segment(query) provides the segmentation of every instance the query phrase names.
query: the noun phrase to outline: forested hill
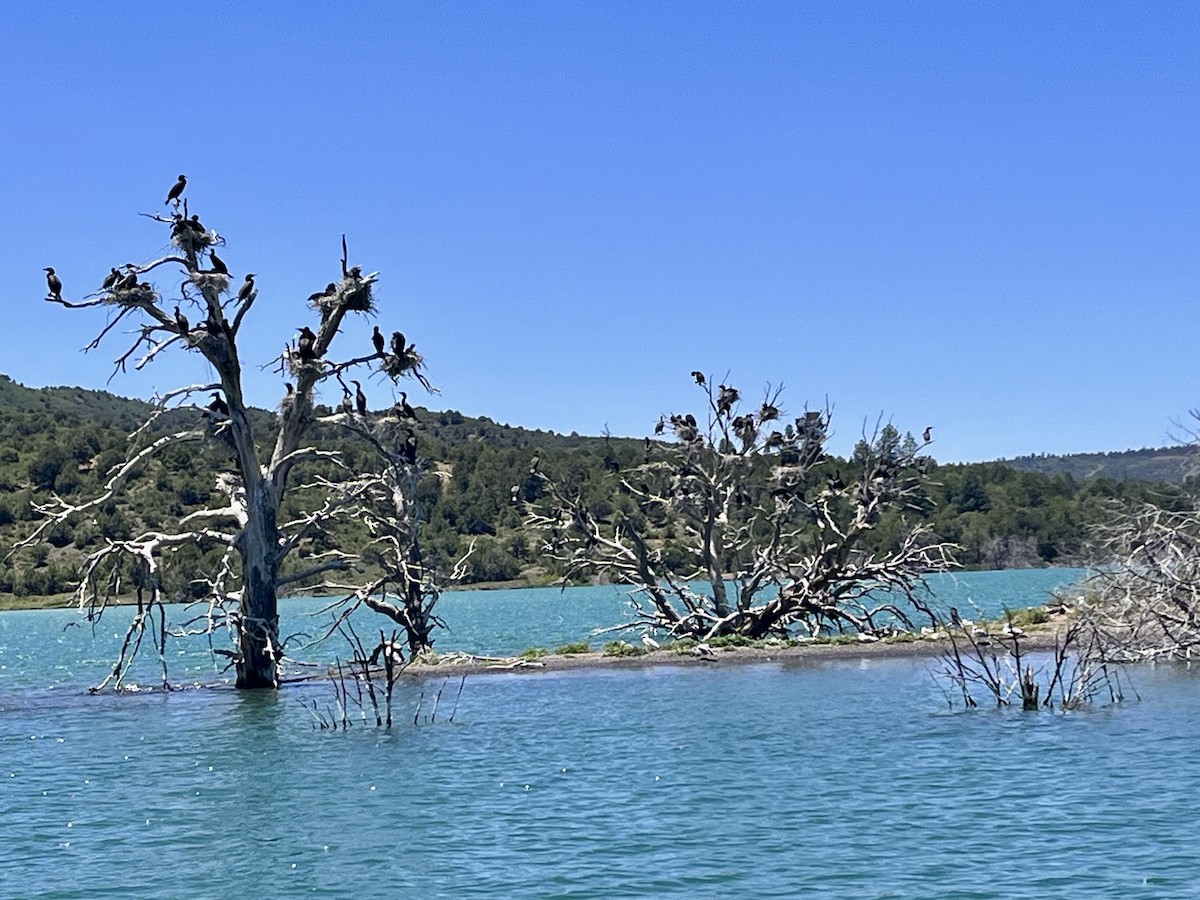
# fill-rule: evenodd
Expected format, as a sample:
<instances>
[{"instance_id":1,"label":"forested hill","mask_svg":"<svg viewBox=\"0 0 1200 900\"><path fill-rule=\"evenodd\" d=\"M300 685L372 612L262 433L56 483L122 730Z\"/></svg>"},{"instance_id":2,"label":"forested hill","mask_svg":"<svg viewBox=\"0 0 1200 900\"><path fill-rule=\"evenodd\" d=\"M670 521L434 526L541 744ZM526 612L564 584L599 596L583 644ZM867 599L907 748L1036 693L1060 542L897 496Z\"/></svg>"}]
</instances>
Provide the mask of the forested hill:
<instances>
[{"instance_id":1,"label":"forested hill","mask_svg":"<svg viewBox=\"0 0 1200 900\"><path fill-rule=\"evenodd\" d=\"M1035 472L1050 475L1068 475L1079 481L1103 478L1119 481L1161 482L1180 485L1187 477L1194 475L1200 461L1195 446L1175 446L1162 448L1119 451L1106 453L1085 453L1062 455L1039 454L998 461L1020 471Z\"/></svg>"},{"instance_id":2,"label":"forested hill","mask_svg":"<svg viewBox=\"0 0 1200 900\"><path fill-rule=\"evenodd\" d=\"M644 458L644 440L558 434L503 425L489 419L417 408L419 454L430 466L417 491L426 520L421 539L428 560L444 570L473 543L467 582L554 578L556 571L537 552L545 536L528 526L525 503L512 501L515 486L524 502L536 499L538 484L530 475L531 458L537 454L543 471L574 484L598 516L609 516L630 503L616 476L638 466ZM907 515L922 517L939 536L962 546L959 558L965 566L996 567L1076 562L1083 558L1089 528L1111 514L1112 502L1150 498L1160 503L1183 502L1180 481L1184 454L1178 449L1080 457L1094 461L1074 469L1067 465L1076 457L1030 457L1011 462L932 466L927 502ZM36 525L34 506L53 492L77 503L99 494L109 471L125 457L127 435L142 423L151 405L104 392L62 387L30 390L0 375L0 547L9 548ZM156 457L130 487L130 494L49 531L46 543L0 562L0 593L41 595L67 591L82 556L105 543L148 529L168 528L182 516L216 502L216 476L228 463L215 446L183 445ZM372 466L371 449L348 441L341 428L321 426L313 434L323 449L337 449L350 470ZM1175 470L1136 469L1145 477L1155 470L1174 485L1133 480L1131 461L1140 458L1175 458ZM160 418L154 429L196 426L203 418L199 409L177 409ZM370 537L352 520L333 539L352 552L366 549ZM899 540L907 525L899 519L883 522L871 538L882 548ZM665 532L659 538L666 553L686 554L680 536ZM288 496L283 514L296 517L306 509L304 496ZM260 410L252 414L268 427L272 412ZM1097 462L1127 461L1124 468L1098 467ZM317 474L336 479L339 470L331 467ZM193 550L199 567L203 553Z\"/></svg>"}]
</instances>

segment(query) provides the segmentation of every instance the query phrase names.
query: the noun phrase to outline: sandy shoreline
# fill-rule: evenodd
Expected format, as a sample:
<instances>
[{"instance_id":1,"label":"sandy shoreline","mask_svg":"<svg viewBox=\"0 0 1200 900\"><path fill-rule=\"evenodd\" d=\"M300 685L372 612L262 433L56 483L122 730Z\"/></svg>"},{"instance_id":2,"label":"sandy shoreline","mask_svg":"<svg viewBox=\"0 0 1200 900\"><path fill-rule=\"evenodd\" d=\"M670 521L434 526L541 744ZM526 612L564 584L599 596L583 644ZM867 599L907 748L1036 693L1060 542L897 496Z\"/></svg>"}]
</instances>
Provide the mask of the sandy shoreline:
<instances>
[{"instance_id":1,"label":"sandy shoreline","mask_svg":"<svg viewBox=\"0 0 1200 900\"><path fill-rule=\"evenodd\" d=\"M690 652L664 649L633 656L608 656L599 651L565 655L551 654L535 659L459 654L443 656L436 664L412 663L404 669L401 678L422 679L457 677L465 675L536 674L604 669L626 669L664 666L690 668L718 668L751 664L776 663L791 665L871 659L891 659L936 658L943 652L951 649L951 642L946 638L906 641L883 641L856 643L818 643L790 646L786 645L714 648L711 656L693 656ZM1056 626L1025 635L1021 639L1021 653L1052 651L1059 631ZM1008 642L995 641L999 654L1007 651ZM969 643L959 640L959 652L966 652Z\"/></svg>"}]
</instances>

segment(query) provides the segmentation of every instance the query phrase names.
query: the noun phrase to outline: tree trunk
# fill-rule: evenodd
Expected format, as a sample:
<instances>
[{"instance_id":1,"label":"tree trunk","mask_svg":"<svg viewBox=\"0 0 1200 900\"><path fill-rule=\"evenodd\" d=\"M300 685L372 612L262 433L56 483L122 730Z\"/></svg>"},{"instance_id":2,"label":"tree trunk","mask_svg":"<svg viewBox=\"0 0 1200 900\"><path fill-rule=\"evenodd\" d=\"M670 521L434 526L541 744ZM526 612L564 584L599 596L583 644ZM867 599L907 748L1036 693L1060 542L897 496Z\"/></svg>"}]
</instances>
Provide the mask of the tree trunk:
<instances>
[{"instance_id":1,"label":"tree trunk","mask_svg":"<svg viewBox=\"0 0 1200 900\"><path fill-rule=\"evenodd\" d=\"M241 610L242 618L239 639L239 656L237 666L237 687L247 689L278 687L278 666L281 653L276 589L277 577L277 534L275 509L261 493L256 497L248 497L248 519L246 527L239 539L243 570L243 580Z\"/></svg>"}]
</instances>

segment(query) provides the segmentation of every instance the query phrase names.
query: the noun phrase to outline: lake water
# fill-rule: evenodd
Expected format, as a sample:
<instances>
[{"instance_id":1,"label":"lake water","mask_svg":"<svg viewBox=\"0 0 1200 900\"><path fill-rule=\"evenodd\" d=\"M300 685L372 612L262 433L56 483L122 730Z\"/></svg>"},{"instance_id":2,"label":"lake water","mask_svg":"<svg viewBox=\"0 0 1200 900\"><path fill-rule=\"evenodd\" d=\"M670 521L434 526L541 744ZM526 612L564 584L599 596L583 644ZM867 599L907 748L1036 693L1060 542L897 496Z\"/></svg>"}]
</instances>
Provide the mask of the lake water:
<instances>
[{"instance_id":1,"label":"lake water","mask_svg":"<svg viewBox=\"0 0 1200 900\"><path fill-rule=\"evenodd\" d=\"M924 660L893 660L644 669L468 677L451 723L448 698L436 723L410 724L422 690L425 710L441 679L399 688L403 723L386 732L358 726L345 733L314 730L305 701L329 702L328 685L295 685L277 693L240 694L230 689L92 696L83 690L103 676L108 660L84 627L63 628L63 612L0 613L0 897L466 897L815 896L848 897L1200 897L1200 852L1192 829L1200 786L1200 679L1189 668L1162 667L1135 672L1140 702L1070 714L948 710ZM445 597L446 645L499 652L581 638L589 628L619 622L623 601L613 588L567 591L463 593ZM939 589L960 607L1040 602L1049 582L1071 580L1059 572L973 573ZM288 606L288 619L303 616L299 602Z\"/></svg>"}]
</instances>

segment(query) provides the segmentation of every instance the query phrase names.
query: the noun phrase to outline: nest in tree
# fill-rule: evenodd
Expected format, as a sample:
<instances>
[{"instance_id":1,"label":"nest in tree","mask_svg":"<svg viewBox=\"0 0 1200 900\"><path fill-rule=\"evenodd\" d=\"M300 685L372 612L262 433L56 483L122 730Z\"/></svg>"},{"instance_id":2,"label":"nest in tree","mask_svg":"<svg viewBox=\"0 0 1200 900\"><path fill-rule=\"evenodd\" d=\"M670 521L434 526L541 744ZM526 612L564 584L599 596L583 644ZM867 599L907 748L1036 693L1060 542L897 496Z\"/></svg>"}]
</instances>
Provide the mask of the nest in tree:
<instances>
[{"instance_id":1,"label":"nest in tree","mask_svg":"<svg viewBox=\"0 0 1200 900\"><path fill-rule=\"evenodd\" d=\"M423 365L423 357L415 349L415 345L411 345L401 354L385 354L383 358L382 370L391 380L396 380L407 374L415 375L420 379L420 370Z\"/></svg>"},{"instance_id":2,"label":"nest in tree","mask_svg":"<svg viewBox=\"0 0 1200 900\"><path fill-rule=\"evenodd\" d=\"M190 281L202 290L207 288L214 290L218 293L223 293L229 290L230 279L228 275L213 272L193 271L189 277Z\"/></svg>"},{"instance_id":3,"label":"nest in tree","mask_svg":"<svg viewBox=\"0 0 1200 900\"><path fill-rule=\"evenodd\" d=\"M296 348L290 346L283 352L283 362L288 373L293 377L297 377L303 372L321 371L323 365L320 359L303 360Z\"/></svg>"},{"instance_id":4,"label":"nest in tree","mask_svg":"<svg viewBox=\"0 0 1200 900\"><path fill-rule=\"evenodd\" d=\"M171 244L186 253L196 254L220 243L220 239L216 232L194 227L188 222L178 222L172 229Z\"/></svg>"},{"instance_id":5,"label":"nest in tree","mask_svg":"<svg viewBox=\"0 0 1200 900\"><path fill-rule=\"evenodd\" d=\"M131 307L143 307L156 304L158 298L153 286L146 282L142 282L127 290L114 291L106 300L108 302Z\"/></svg>"},{"instance_id":6,"label":"nest in tree","mask_svg":"<svg viewBox=\"0 0 1200 900\"><path fill-rule=\"evenodd\" d=\"M331 284L327 290L308 299L310 307L321 314L322 321L328 318L334 310L339 308L345 311L362 312L370 313L375 311L371 290L371 282L362 280L351 275L344 278L340 284Z\"/></svg>"}]
</instances>

